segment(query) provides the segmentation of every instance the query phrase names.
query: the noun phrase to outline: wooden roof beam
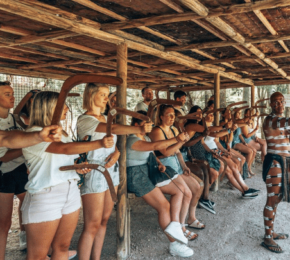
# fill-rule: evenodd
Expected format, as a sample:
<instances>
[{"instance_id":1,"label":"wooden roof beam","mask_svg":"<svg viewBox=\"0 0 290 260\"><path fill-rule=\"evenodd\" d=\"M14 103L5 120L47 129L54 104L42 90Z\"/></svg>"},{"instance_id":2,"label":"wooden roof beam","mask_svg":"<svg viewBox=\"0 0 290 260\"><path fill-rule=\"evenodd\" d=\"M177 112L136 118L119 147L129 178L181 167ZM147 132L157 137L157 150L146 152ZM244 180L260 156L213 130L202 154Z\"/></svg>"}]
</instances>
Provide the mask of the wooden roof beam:
<instances>
[{"instance_id":1,"label":"wooden roof beam","mask_svg":"<svg viewBox=\"0 0 290 260\"><path fill-rule=\"evenodd\" d=\"M246 45L245 40L246 39L233 28L228 24L221 19L217 17L213 18L204 18L213 25L218 28L222 31L227 35L237 42L242 43L240 44L259 58L259 59L263 61L270 66L285 78L290 78L286 73L285 71L278 67L278 65L269 58L266 57L265 54L253 45L248 43ZM180 0L180 2L203 17L207 17L208 13L208 9L206 7L196 0Z\"/></svg>"},{"instance_id":2,"label":"wooden roof beam","mask_svg":"<svg viewBox=\"0 0 290 260\"><path fill-rule=\"evenodd\" d=\"M115 13L105 8L101 7L94 3L88 0L72 0L87 7L104 14L109 16L115 19L120 20L126 22L127 20L128 19ZM138 29L140 29L164 39L179 45L183 44L181 42L175 39L170 38L167 36L158 32L158 33L150 28L143 26L138 27ZM164 47L157 44L144 40L145 39L138 40L139 37L134 36L130 35L129 39L133 39L137 41L137 42L144 43L144 41L145 41L150 45L154 44L157 48L160 48L160 50L164 50ZM120 30L107 30L108 32L118 36L126 38L128 34ZM231 67L231 66L227 64L227 66Z\"/></svg>"},{"instance_id":3,"label":"wooden roof beam","mask_svg":"<svg viewBox=\"0 0 290 260\"><path fill-rule=\"evenodd\" d=\"M73 32L83 34L98 39L116 44L124 42L123 38L99 30L92 26L93 21L87 24L85 24L84 20L78 21L82 18L75 19L75 16L70 13L46 5L41 3L42 7L35 3L35 1L2 0L0 3L0 9L12 13L34 20L73 31ZM149 54L155 56L183 65L199 70L205 71L213 74L219 71L216 69L210 68L197 64L194 60L189 57L187 59L162 51L156 49L130 40L125 40L129 48ZM251 80L241 79L233 75L221 71L221 75L240 82L251 85L252 84ZM55 13L60 14L56 17Z\"/></svg>"},{"instance_id":4,"label":"wooden roof beam","mask_svg":"<svg viewBox=\"0 0 290 260\"><path fill-rule=\"evenodd\" d=\"M207 49L224 47L233 46L241 46L242 44L233 40L228 40L226 41L216 41L199 43L195 43L181 46L176 46L168 47L164 50L171 51L180 51L194 49ZM288 34L286 35L278 35L266 36L249 39L250 38L245 38L245 40L244 44L249 44L262 43L279 41L290 40L290 35Z\"/></svg>"}]
</instances>

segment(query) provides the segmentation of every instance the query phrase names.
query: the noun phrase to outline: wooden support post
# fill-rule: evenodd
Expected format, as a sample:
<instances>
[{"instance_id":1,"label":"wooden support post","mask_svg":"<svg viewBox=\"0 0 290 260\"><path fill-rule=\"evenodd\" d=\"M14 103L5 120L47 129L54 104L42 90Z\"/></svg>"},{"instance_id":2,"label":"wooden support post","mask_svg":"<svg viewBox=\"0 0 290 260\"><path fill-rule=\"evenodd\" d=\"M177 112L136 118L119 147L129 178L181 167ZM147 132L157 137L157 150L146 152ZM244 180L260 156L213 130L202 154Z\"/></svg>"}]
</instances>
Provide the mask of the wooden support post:
<instances>
[{"instance_id":1,"label":"wooden support post","mask_svg":"<svg viewBox=\"0 0 290 260\"><path fill-rule=\"evenodd\" d=\"M220 73L216 73L214 77L214 108L216 109L220 108ZM215 112L214 117L214 125L217 126L219 125L219 112ZM217 191L219 187L219 178L217 178L217 179L213 185L212 184L212 189L213 191Z\"/></svg>"},{"instance_id":2,"label":"wooden support post","mask_svg":"<svg viewBox=\"0 0 290 260\"><path fill-rule=\"evenodd\" d=\"M251 106L254 106L255 104L255 85L252 85L251 88Z\"/></svg>"},{"instance_id":3,"label":"wooden support post","mask_svg":"<svg viewBox=\"0 0 290 260\"><path fill-rule=\"evenodd\" d=\"M126 137L127 136L123 135L118 137L117 145L120 152L119 164L120 178L120 182L118 191L117 218L117 260L123 260L127 258L129 253L129 242L130 235L128 231L128 224L127 220L128 216L127 207L127 187L126 164ZM127 77L127 55L128 51L126 43L122 43L117 46L117 76L123 79L123 82L121 86L117 87L117 106L122 108L126 108ZM117 124L126 124L126 115L119 115L117 118Z\"/></svg>"}]
</instances>

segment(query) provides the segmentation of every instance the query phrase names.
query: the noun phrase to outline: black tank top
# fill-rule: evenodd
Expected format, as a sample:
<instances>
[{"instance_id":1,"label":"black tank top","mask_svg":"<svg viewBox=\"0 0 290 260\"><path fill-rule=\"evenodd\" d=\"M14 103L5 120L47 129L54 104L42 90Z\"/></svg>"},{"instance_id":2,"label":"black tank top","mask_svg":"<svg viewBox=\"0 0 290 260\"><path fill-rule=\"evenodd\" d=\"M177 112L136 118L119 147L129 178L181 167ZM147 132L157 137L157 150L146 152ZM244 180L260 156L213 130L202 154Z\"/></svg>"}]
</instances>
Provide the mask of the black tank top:
<instances>
[{"instance_id":1,"label":"black tank top","mask_svg":"<svg viewBox=\"0 0 290 260\"><path fill-rule=\"evenodd\" d=\"M159 150L155 150L157 151L154 151L155 154L158 158L160 156L164 156ZM157 128L161 129L161 130L163 133L166 140L168 140L168 139L164 131L160 126L156 126ZM170 128L174 136L175 137L176 137L175 132L171 126Z\"/></svg>"}]
</instances>

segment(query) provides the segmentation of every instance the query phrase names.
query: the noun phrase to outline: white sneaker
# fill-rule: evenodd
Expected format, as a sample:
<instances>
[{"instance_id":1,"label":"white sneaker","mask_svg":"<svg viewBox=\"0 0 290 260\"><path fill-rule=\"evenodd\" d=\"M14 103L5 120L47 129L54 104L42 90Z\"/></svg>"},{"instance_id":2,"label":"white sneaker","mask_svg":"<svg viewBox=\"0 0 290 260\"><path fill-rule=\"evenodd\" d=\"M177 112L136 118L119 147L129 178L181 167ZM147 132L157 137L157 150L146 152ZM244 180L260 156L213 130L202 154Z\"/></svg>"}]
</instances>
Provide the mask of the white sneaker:
<instances>
[{"instance_id":1,"label":"white sneaker","mask_svg":"<svg viewBox=\"0 0 290 260\"><path fill-rule=\"evenodd\" d=\"M176 241L175 242L171 242L169 247L169 251L172 256L189 257L193 255L194 253L194 251L190 248L185 245L180 243Z\"/></svg>"},{"instance_id":2,"label":"white sneaker","mask_svg":"<svg viewBox=\"0 0 290 260\"><path fill-rule=\"evenodd\" d=\"M21 231L19 235L19 243L20 247L19 245L20 250L23 250L27 248L26 236L26 232L25 231Z\"/></svg>"},{"instance_id":3,"label":"white sneaker","mask_svg":"<svg viewBox=\"0 0 290 260\"><path fill-rule=\"evenodd\" d=\"M186 244L188 243L188 240L184 235L181 228L181 224L178 222L171 222L166 228L164 231L167 235L181 243Z\"/></svg>"}]
</instances>

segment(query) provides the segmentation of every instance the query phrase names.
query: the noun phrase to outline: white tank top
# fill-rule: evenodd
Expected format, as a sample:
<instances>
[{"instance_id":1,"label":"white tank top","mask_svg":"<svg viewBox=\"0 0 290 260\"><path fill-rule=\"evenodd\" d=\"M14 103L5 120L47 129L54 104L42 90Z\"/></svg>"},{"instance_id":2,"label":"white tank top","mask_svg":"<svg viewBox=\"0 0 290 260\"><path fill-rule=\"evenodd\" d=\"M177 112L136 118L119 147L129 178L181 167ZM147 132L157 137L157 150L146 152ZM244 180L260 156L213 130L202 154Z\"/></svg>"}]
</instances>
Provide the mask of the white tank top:
<instances>
[{"instance_id":1,"label":"white tank top","mask_svg":"<svg viewBox=\"0 0 290 260\"><path fill-rule=\"evenodd\" d=\"M214 140L215 140L215 137L207 136L204 140L206 145L211 149L218 149L218 148Z\"/></svg>"}]
</instances>

